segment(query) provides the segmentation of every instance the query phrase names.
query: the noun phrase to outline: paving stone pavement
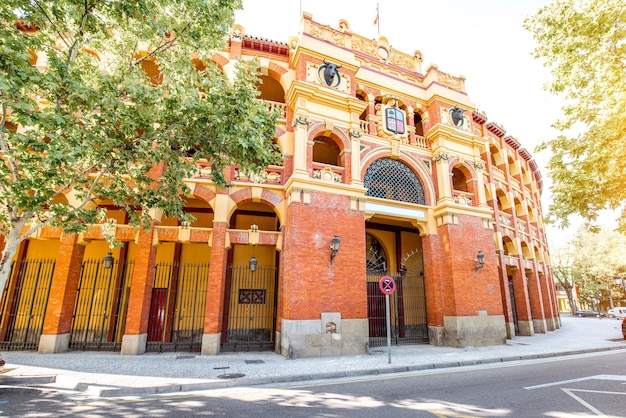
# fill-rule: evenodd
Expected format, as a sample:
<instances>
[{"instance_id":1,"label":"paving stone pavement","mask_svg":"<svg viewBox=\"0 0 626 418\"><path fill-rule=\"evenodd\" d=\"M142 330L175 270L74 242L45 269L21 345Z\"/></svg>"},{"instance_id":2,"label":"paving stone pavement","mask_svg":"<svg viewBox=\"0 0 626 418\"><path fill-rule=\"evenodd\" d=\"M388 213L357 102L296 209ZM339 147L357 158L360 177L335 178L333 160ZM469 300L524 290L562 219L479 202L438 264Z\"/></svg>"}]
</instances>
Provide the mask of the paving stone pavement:
<instances>
[{"instance_id":1,"label":"paving stone pavement","mask_svg":"<svg viewBox=\"0 0 626 418\"><path fill-rule=\"evenodd\" d=\"M109 352L71 352L52 354L10 351L2 353L6 363L0 374L0 385L34 385L71 391L87 398L136 395L210 389L284 382L292 382L333 378L405 372L430 369L571 355L610 350L626 350L626 342L621 333L621 321L605 318L579 318L564 314L561 318L562 325L559 329L530 337L518 336L499 346L457 348L426 345L392 346L390 357L386 347L371 348L367 354L349 356L289 359L272 352L223 353L216 356L203 356L198 353L150 353L132 356Z\"/></svg>"}]
</instances>

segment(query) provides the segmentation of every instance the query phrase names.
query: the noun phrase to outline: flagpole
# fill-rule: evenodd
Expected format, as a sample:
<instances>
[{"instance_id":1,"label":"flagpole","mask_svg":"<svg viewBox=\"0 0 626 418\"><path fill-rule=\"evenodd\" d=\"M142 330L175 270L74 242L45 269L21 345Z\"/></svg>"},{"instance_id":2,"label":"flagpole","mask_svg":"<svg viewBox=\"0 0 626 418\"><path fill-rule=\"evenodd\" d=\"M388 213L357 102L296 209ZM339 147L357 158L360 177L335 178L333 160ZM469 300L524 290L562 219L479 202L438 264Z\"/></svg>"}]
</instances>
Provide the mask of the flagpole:
<instances>
[{"instance_id":1,"label":"flagpole","mask_svg":"<svg viewBox=\"0 0 626 418\"><path fill-rule=\"evenodd\" d=\"M377 3L377 26L378 36L380 36L380 26L379 9L379 3Z\"/></svg>"},{"instance_id":2,"label":"flagpole","mask_svg":"<svg viewBox=\"0 0 626 418\"><path fill-rule=\"evenodd\" d=\"M377 27L378 36L380 37L380 29L379 12L379 3L377 3L376 12L376 16L374 21L373 23L378 26Z\"/></svg>"}]
</instances>

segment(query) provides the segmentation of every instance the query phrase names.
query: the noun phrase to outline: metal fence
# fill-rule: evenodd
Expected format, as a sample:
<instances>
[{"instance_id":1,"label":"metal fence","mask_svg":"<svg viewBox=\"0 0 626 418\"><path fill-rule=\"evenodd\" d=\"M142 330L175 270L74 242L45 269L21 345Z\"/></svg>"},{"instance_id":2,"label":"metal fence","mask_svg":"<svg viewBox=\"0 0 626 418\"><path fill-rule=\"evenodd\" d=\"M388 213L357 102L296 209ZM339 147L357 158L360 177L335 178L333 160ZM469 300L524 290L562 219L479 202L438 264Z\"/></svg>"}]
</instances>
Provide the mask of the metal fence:
<instances>
[{"instance_id":1,"label":"metal fence","mask_svg":"<svg viewBox=\"0 0 626 418\"><path fill-rule=\"evenodd\" d=\"M395 293L389 296L390 306L391 343L395 345L428 343L428 333L425 292L423 275L390 275L394 278L397 287ZM386 307L385 295L379 290L379 280L386 274L369 274L367 280L368 317L369 331L369 341L370 347L386 346L387 342Z\"/></svg>"},{"instance_id":2,"label":"metal fence","mask_svg":"<svg viewBox=\"0 0 626 418\"><path fill-rule=\"evenodd\" d=\"M83 262L72 324L70 343L70 350L105 350L120 351L125 326L134 261L115 262L111 268L105 268L101 260L89 260Z\"/></svg>"},{"instance_id":3,"label":"metal fence","mask_svg":"<svg viewBox=\"0 0 626 418\"><path fill-rule=\"evenodd\" d=\"M147 351L200 351L203 333L209 269L209 264L181 264L177 262L157 264L155 268L155 275L149 317Z\"/></svg>"},{"instance_id":4,"label":"metal fence","mask_svg":"<svg viewBox=\"0 0 626 418\"><path fill-rule=\"evenodd\" d=\"M25 259L14 261L11 265L10 274L4 289L0 314L0 350L37 350L42 332L51 284L55 266L55 260L29 260Z\"/></svg>"},{"instance_id":5,"label":"metal fence","mask_svg":"<svg viewBox=\"0 0 626 418\"><path fill-rule=\"evenodd\" d=\"M273 350L275 346L275 329L277 310L277 269L273 267L264 267L258 266L254 272L250 270L248 266L231 266L227 272L227 282L225 294L224 312L222 338L222 351L254 351Z\"/></svg>"}]
</instances>

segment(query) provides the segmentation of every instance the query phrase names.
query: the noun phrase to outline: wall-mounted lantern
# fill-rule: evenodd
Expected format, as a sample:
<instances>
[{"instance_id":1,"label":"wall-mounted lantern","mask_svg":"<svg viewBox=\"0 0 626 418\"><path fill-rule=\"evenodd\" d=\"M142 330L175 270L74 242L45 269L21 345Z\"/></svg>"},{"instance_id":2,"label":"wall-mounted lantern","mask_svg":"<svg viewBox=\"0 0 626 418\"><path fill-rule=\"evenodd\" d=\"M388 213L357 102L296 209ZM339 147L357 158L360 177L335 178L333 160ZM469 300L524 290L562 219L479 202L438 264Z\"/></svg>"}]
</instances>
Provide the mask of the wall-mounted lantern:
<instances>
[{"instance_id":1,"label":"wall-mounted lantern","mask_svg":"<svg viewBox=\"0 0 626 418\"><path fill-rule=\"evenodd\" d=\"M105 269L109 269L112 268L114 261L114 259L111 252L109 251L103 258L103 265Z\"/></svg>"},{"instance_id":2,"label":"wall-mounted lantern","mask_svg":"<svg viewBox=\"0 0 626 418\"><path fill-rule=\"evenodd\" d=\"M484 267L485 261L485 254L481 251L479 250L477 255L475 259L474 258L475 266L475 272L477 275L478 270Z\"/></svg>"},{"instance_id":3,"label":"wall-mounted lantern","mask_svg":"<svg viewBox=\"0 0 626 418\"><path fill-rule=\"evenodd\" d=\"M330 262L331 266L333 264L333 260L337 254L338 251L340 246L340 240L336 234L332 239L330 247L331 251L330 258Z\"/></svg>"}]
</instances>

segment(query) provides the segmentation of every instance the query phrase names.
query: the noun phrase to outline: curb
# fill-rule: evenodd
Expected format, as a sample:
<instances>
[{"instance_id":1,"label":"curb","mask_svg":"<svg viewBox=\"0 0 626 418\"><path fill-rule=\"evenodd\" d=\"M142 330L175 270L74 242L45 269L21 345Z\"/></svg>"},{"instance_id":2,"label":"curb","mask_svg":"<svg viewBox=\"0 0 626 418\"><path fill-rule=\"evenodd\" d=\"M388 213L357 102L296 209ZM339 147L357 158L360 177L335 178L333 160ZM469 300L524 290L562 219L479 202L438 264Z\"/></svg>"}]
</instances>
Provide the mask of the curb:
<instances>
[{"instance_id":1,"label":"curb","mask_svg":"<svg viewBox=\"0 0 626 418\"><path fill-rule=\"evenodd\" d=\"M50 375L18 376L0 375L0 385L15 386L26 386L61 390L70 392L69 396L81 396L92 399L150 395L186 392L248 386L256 386L268 384L302 382L330 379L385 375L479 365L558 357L563 357L602 352L626 350L626 346L619 347L606 347L537 354L533 354L503 357L496 357L472 360L449 361L438 363L398 366L391 366L383 368L376 368L300 374L281 376L251 377L240 377L229 379L212 379L205 382L187 383L177 383L139 387L90 384L86 382L80 382L77 378L62 374Z\"/></svg>"},{"instance_id":2,"label":"curb","mask_svg":"<svg viewBox=\"0 0 626 418\"><path fill-rule=\"evenodd\" d=\"M398 366L394 367L328 372L282 376L253 377L249 378L244 377L226 380L212 380L204 382L184 384L170 384L166 385L141 387L107 386L91 385L87 383L79 383L64 388L73 390L90 398L101 398L160 394L207 390L280 383L303 382L316 380L383 375L449 368L527 360L535 360L545 358L562 357L600 352L626 350L626 347L605 347L599 348L564 351L564 352L489 358L477 360L437 363L409 366ZM62 375L54 376L37 376L9 377L9 381L16 385L39 385L53 387L55 383L59 385L54 388L59 388L61 381L66 378L68 382L72 379ZM2 379L3 375L0 379L0 384L9 382Z\"/></svg>"}]
</instances>

